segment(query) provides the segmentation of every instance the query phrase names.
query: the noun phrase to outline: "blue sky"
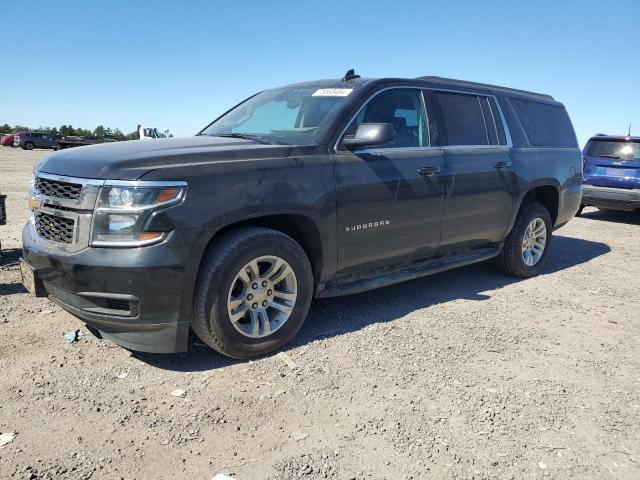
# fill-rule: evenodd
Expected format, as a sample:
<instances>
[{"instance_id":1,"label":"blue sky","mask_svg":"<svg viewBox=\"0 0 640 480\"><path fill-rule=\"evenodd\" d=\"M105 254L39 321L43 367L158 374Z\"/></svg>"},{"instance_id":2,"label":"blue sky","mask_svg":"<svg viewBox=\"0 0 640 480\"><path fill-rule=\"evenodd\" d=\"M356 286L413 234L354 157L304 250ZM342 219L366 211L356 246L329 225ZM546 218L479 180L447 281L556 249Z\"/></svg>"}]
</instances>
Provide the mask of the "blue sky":
<instances>
[{"instance_id":1,"label":"blue sky","mask_svg":"<svg viewBox=\"0 0 640 480\"><path fill-rule=\"evenodd\" d=\"M581 144L597 131L613 134L625 133L631 121L633 134L640 135L640 0L582 1L399 1L389 2L324 0L320 2L238 1L146 2L28 1L0 0L0 35L4 59L0 66L0 123L54 126L65 124L92 129L100 123L130 132L141 122L168 128L177 135L191 135L232 105L260 89L303 80L340 77L351 66L364 76L414 77L421 75L437 75L491 83L547 93L566 104Z\"/></svg>"}]
</instances>

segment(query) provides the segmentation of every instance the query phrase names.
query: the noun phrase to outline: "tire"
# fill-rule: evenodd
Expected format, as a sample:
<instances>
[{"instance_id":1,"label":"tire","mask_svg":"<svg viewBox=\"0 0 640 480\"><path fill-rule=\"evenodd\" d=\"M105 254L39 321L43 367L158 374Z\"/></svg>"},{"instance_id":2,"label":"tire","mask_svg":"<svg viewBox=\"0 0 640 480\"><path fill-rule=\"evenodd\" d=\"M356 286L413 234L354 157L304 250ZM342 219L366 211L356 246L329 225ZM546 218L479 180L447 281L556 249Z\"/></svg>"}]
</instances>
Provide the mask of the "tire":
<instances>
[{"instance_id":1,"label":"tire","mask_svg":"<svg viewBox=\"0 0 640 480\"><path fill-rule=\"evenodd\" d=\"M527 202L521 206L520 210L516 219L515 223L504 244L503 249L496 260L497 265L500 270L510 275L522 278L529 278L538 275L544 266L552 241L552 223L550 214L546 207L539 203L535 202ZM541 254L534 265L527 264L525 260L524 246L525 236L529 227L537 218L544 223L546 237Z\"/></svg>"},{"instance_id":2,"label":"tire","mask_svg":"<svg viewBox=\"0 0 640 480\"><path fill-rule=\"evenodd\" d=\"M303 249L290 237L278 231L259 227L243 227L226 234L209 247L201 263L194 295L194 305L191 323L193 331L201 341L222 354L237 359L246 359L260 356L277 349L291 341L305 321L313 294L313 276L309 261ZM258 332L261 336L255 338L247 335L257 333L251 326L254 312L249 311L240 321L232 322L230 315L244 308L252 309L257 303L245 302L256 283L252 279L248 284L241 280L247 266L256 259L283 260L291 269L294 275L286 277L295 284L297 295L293 304L288 300L289 316L270 333L266 333L264 317L260 317ZM234 311L227 305L233 303L232 294L245 304ZM281 284L273 284L273 290L262 289L260 296L270 292L277 294L276 290ZM265 311L271 310L270 318L282 314L266 306ZM239 285L245 288L234 294ZM260 262L260 268L264 267L264 263ZM275 270L273 277L279 276ZM253 279L255 275L247 274Z\"/></svg>"},{"instance_id":3,"label":"tire","mask_svg":"<svg viewBox=\"0 0 640 480\"><path fill-rule=\"evenodd\" d=\"M26 142L22 148L26 150L33 150L35 146L32 142Z\"/></svg>"},{"instance_id":4,"label":"tire","mask_svg":"<svg viewBox=\"0 0 640 480\"><path fill-rule=\"evenodd\" d=\"M575 215L576 217L580 217L582 215L583 211L586 206L587 205L581 204L578 210Z\"/></svg>"}]
</instances>

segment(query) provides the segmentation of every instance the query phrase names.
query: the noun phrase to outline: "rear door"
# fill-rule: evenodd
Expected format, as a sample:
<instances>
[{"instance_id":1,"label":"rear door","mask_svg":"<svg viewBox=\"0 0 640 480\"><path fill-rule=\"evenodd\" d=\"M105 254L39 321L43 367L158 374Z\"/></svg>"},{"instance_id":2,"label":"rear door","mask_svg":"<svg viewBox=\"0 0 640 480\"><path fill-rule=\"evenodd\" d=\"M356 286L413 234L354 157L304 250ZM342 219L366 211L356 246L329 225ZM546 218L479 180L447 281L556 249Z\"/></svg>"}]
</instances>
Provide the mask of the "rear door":
<instances>
[{"instance_id":1,"label":"rear door","mask_svg":"<svg viewBox=\"0 0 640 480\"><path fill-rule=\"evenodd\" d=\"M440 238L444 188L440 172L444 171L444 158L441 149L430 147L424 100L420 89L399 87L375 92L358 112L343 136L353 135L358 125L365 123L392 123L396 136L394 144L349 151L338 146L334 158L334 170L337 192L338 240L338 269L344 273L401 263L414 259L428 257L437 250Z\"/></svg>"},{"instance_id":2,"label":"rear door","mask_svg":"<svg viewBox=\"0 0 640 480\"><path fill-rule=\"evenodd\" d=\"M429 106L435 113L438 129L434 143L444 150L446 167L444 180L446 184L442 230L441 246L446 249L465 248L503 240L508 231L514 200L514 175L509 146L500 114L494 97L480 94L440 90L427 90L426 95Z\"/></svg>"}]
</instances>

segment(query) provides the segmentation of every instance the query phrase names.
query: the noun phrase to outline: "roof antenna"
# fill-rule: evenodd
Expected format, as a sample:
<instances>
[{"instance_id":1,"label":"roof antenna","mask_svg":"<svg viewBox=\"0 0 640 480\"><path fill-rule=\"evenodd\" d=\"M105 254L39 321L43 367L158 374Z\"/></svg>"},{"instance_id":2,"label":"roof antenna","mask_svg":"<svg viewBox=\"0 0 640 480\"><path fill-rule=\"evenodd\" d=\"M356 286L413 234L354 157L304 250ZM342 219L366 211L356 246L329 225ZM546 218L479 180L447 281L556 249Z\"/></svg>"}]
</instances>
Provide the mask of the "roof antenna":
<instances>
[{"instance_id":1,"label":"roof antenna","mask_svg":"<svg viewBox=\"0 0 640 480\"><path fill-rule=\"evenodd\" d=\"M348 70L342 79L343 82L359 78L361 78L361 76L356 74L354 69L349 69L351 70Z\"/></svg>"}]
</instances>

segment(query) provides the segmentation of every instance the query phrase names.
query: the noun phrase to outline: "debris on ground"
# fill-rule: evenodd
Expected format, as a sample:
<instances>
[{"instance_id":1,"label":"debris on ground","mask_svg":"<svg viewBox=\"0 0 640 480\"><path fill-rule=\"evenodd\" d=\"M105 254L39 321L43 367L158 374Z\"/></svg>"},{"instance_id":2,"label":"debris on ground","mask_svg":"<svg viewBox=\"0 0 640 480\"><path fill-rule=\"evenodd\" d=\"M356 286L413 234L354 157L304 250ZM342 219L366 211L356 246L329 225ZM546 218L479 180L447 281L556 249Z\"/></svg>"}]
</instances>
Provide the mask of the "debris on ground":
<instances>
[{"instance_id":1,"label":"debris on ground","mask_svg":"<svg viewBox=\"0 0 640 480\"><path fill-rule=\"evenodd\" d=\"M309 434L305 432L296 432L292 435L292 439L297 442L301 441L309 437Z\"/></svg>"},{"instance_id":2,"label":"debris on ground","mask_svg":"<svg viewBox=\"0 0 640 480\"><path fill-rule=\"evenodd\" d=\"M128 373L126 372L122 372L117 375L118 380L119 379L123 379L127 377L128 375Z\"/></svg>"},{"instance_id":3,"label":"debris on ground","mask_svg":"<svg viewBox=\"0 0 640 480\"><path fill-rule=\"evenodd\" d=\"M297 367L296 363L294 362L288 354L284 352L279 352L276 356L286 365L292 370L296 369Z\"/></svg>"},{"instance_id":4,"label":"debris on ground","mask_svg":"<svg viewBox=\"0 0 640 480\"><path fill-rule=\"evenodd\" d=\"M15 439L16 435L16 433L12 432L6 432L8 433L4 433L0 434L0 448L1 448L10 443Z\"/></svg>"},{"instance_id":5,"label":"debris on ground","mask_svg":"<svg viewBox=\"0 0 640 480\"><path fill-rule=\"evenodd\" d=\"M65 342L69 343L73 343L77 341L81 338L81 335L80 330L72 330L64 333L63 336Z\"/></svg>"},{"instance_id":6,"label":"debris on ground","mask_svg":"<svg viewBox=\"0 0 640 480\"><path fill-rule=\"evenodd\" d=\"M175 397L182 398L186 395L186 394L185 390L181 389L176 389L171 392L170 391L170 395Z\"/></svg>"}]
</instances>

